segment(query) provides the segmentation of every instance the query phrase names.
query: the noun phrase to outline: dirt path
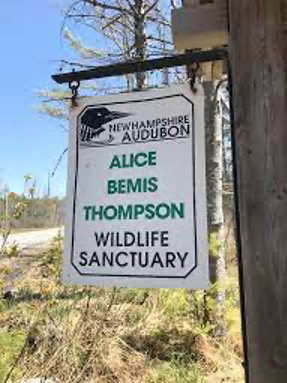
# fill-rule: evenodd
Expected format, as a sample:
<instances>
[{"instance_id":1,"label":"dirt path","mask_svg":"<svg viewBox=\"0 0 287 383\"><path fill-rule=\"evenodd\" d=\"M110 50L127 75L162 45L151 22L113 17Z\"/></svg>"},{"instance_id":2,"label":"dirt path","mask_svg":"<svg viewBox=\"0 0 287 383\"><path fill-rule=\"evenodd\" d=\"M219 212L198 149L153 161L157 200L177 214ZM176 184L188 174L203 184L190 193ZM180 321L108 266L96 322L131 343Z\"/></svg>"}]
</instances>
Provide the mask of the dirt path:
<instances>
[{"instance_id":1,"label":"dirt path","mask_svg":"<svg viewBox=\"0 0 287 383\"><path fill-rule=\"evenodd\" d=\"M47 242L49 242L60 234L63 235L63 228L53 228L51 229L46 229L34 231L20 233L18 234L12 234L10 235L8 240L8 244L12 244L14 243L18 244L19 248L22 250L29 248L30 249L36 247L38 247L44 245L44 248Z\"/></svg>"}]
</instances>

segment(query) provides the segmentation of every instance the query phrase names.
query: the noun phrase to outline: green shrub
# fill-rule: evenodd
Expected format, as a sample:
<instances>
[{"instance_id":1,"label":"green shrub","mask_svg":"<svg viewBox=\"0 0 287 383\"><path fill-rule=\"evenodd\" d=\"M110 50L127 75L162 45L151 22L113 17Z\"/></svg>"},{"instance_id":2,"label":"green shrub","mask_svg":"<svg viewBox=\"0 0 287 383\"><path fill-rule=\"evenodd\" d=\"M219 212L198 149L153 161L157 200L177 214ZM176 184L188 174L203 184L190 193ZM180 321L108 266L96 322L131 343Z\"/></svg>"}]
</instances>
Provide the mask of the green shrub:
<instances>
[{"instance_id":1,"label":"green shrub","mask_svg":"<svg viewBox=\"0 0 287 383\"><path fill-rule=\"evenodd\" d=\"M200 371L197 370L195 366L193 367L187 365L183 363L179 360L175 359L174 361L160 363L156 366L155 371L155 382L158 383L201 383L202 381Z\"/></svg>"}]
</instances>

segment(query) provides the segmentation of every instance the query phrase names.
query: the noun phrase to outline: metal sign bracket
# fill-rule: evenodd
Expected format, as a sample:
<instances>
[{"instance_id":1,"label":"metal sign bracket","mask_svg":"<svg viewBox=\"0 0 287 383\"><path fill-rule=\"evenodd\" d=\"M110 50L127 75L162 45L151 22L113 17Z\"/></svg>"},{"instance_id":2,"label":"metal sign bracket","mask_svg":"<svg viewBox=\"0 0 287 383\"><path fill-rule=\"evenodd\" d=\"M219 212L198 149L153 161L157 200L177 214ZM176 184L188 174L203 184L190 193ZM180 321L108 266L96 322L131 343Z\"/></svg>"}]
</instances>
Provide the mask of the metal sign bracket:
<instances>
[{"instance_id":1,"label":"metal sign bracket","mask_svg":"<svg viewBox=\"0 0 287 383\"><path fill-rule=\"evenodd\" d=\"M100 66L85 70L56 74L52 75L53 80L60 84L66 83L70 83L100 78L119 76L128 74L174 67L214 61L226 60L228 57L228 48L218 48L206 51L191 51L181 54L158 58L141 61L121 62L104 66Z\"/></svg>"}]
</instances>

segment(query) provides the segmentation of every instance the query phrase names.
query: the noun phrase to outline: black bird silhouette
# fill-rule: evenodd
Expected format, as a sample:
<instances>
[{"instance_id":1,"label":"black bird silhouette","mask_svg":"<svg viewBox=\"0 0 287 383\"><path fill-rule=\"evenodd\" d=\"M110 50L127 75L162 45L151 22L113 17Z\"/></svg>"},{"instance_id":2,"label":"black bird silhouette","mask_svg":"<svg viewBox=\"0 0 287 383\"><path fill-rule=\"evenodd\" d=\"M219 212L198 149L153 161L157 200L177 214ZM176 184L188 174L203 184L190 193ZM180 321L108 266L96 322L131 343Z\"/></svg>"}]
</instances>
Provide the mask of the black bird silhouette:
<instances>
[{"instance_id":1,"label":"black bird silhouette","mask_svg":"<svg viewBox=\"0 0 287 383\"><path fill-rule=\"evenodd\" d=\"M129 116L130 114L122 112L111 111L104 107L95 107L97 108L92 108L85 111L85 112L81 118L81 141L91 141L93 137L99 137L101 133L105 132L103 125L113 120Z\"/></svg>"}]
</instances>

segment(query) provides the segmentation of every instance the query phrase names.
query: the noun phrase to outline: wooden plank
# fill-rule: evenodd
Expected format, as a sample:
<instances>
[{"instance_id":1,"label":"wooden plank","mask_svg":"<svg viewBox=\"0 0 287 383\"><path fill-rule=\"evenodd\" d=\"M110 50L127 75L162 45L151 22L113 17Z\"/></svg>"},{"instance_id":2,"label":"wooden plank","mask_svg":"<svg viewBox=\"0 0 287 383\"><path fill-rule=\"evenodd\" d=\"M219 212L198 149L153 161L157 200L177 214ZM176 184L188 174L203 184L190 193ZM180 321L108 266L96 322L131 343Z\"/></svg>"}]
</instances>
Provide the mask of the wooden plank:
<instances>
[{"instance_id":1,"label":"wooden plank","mask_svg":"<svg viewBox=\"0 0 287 383\"><path fill-rule=\"evenodd\" d=\"M223 9L222 4L210 3L212 4L207 4L190 7L186 7L186 6L172 10L172 29L174 45L176 49L189 49L204 48L218 46L228 45L227 6Z\"/></svg>"},{"instance_id":2,"label":"wooden plank","mask_svg":"<svg viewBox=\"0 0 287 383\"><path fill-rule=\"evenodd\" d=\"M287 148L287 59L286 9L287 0L230 0L230 23L231 33L230 44L235 114L236 144L238 167L239 196L241 219L244 285L246 304L246 315L248 358L248 382L253 383L287 383Z\"/></svg>"}]
</instances>

